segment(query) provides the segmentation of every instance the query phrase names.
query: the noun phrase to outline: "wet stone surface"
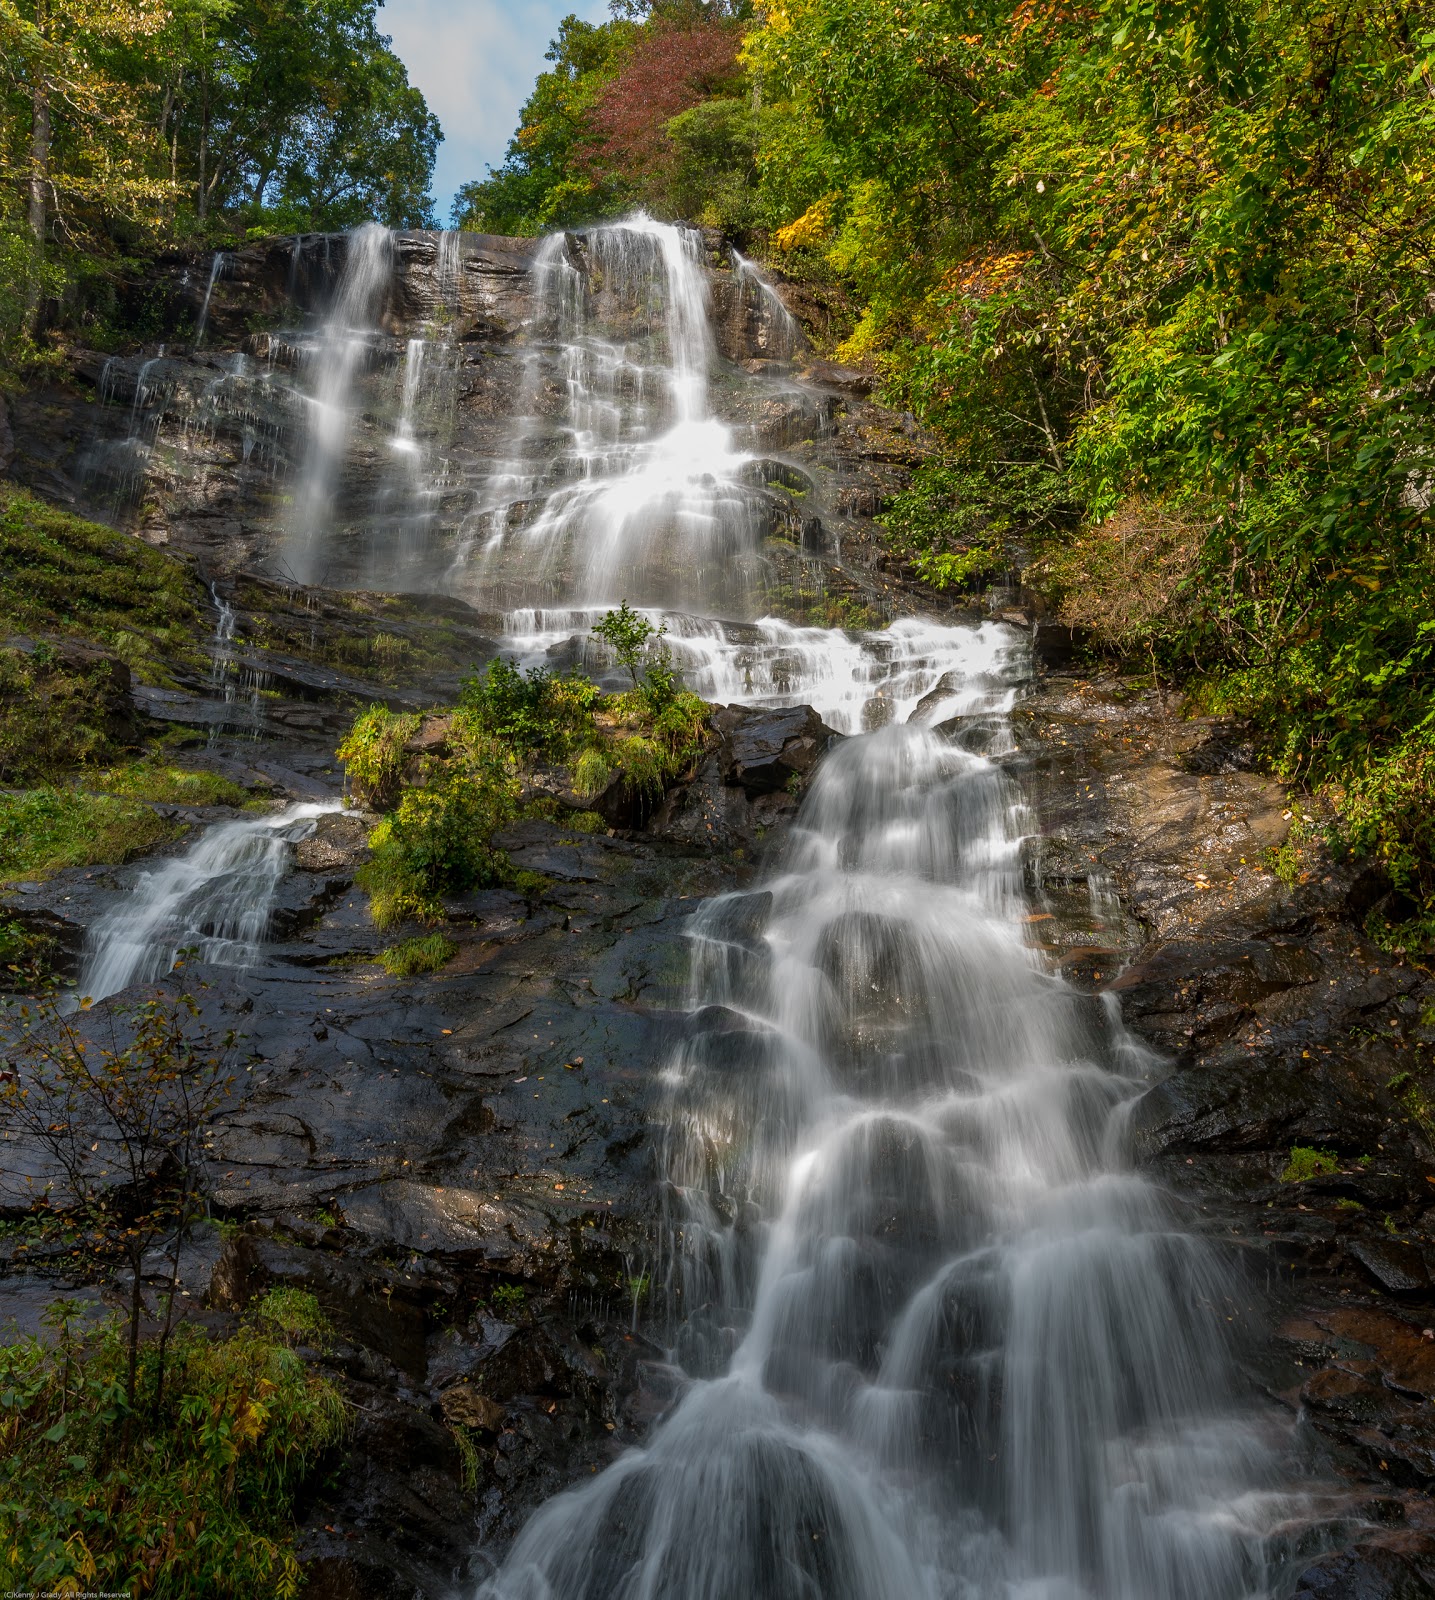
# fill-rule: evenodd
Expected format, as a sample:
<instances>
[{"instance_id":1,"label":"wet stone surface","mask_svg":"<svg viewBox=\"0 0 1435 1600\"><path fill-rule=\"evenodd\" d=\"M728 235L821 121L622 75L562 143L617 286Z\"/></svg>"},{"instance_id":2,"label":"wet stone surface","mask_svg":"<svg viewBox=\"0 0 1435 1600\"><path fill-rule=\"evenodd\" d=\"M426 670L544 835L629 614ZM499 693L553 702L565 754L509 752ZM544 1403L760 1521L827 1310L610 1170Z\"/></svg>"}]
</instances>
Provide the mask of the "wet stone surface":
<instances>
[{"instance_id":1,"label":"wet stone surface","mask_svg":"<svg viewBox=\"0 0 1435 1600\"><path fill-rule=\"evenodd\" d=\"M1030 853L1032 885L1052 914L1036 935L1074 980L1119 999L1126 1023L1160 1053L1129 1123L1136 1159L1180 1195L1201 1227L1229 1239L1271 1307L1247 1349L1252 1378L1300 1418L1315 1472L1352 1485L1399 1491L1398 1529L1316 1561L1299 1582L1302 1597L1430 1594L1435 1555L1424 1498L1435 1481L1435 1289L1435 1026L1435 985L1415 965L1370 946L1360 926L1380 887L1363 868L1309 857L1294 884L1275 876L1271 854L1290 828L1284 791L1250 766L1238 729L1197 721L1120 681L1048 675L1016 714L1018 759L1040 827ZM1291 1167L1294 1146L1330 1154L1329 1170L1301 1178Z\"/></svg>"}]
</instances>

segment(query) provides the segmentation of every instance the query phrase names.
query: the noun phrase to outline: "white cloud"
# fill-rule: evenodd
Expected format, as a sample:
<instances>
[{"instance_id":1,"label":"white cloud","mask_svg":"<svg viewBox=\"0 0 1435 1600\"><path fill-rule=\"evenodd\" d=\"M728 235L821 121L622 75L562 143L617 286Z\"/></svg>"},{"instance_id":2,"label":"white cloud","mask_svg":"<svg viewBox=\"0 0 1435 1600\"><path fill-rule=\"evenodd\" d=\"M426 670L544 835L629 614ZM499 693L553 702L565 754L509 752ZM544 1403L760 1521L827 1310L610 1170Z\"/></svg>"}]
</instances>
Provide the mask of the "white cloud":
<instances>
[{"instance_id":1,"label":"white cloud","mask_svg":"<svg viewBox=\"0 0 1435 1600\"><path fill-rule=\"evenodd\" d=\"M454 191L465 181L482 176L487 165L499 165L537 75L545 66L544 55L563 17L573 11L590 21L605 20L609 11L603 0L430 0L387 0L378 18L381 29L392 36L393 46L441 122L444 134L433 180L440 218L446 220Z\"/></svg>"}]
</instances>

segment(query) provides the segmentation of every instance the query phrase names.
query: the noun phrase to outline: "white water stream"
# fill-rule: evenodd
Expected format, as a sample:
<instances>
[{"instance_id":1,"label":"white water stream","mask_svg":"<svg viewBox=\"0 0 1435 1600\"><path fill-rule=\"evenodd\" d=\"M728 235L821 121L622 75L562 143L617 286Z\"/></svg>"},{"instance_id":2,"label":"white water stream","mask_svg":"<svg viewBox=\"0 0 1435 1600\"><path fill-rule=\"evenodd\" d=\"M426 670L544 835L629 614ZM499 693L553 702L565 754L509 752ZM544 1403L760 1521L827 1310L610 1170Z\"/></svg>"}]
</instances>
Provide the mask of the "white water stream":
<instances>
[{"instance_id":1,"label":"white water stream","mask_svg":"<svg viewBox=\"0 0 1435 1600\"><path fill-rule=\"evenodd\" d=\"M1279 1565L1271 1535L1295 1504L1277 1490L1280 1439L1234 1387L1233 1339L1248 1303L1214 1246L1185 1230L1170 1201L1127 1166L1122 1127L1150 1059L1109 1008L1049 974L1028 933L1020 850L1031 823L1004 764L1026 653L1019 629L906 619L867 634L800 626L771 616L734 621L758 535L731 432L709 414L704 272L694 236L647 222L587 233L579 263L561 238L544 250L539 337L567 375L558 422L531 414L515 427L514 459L494 479L467 575L490 608L521 592L514 556L564 601L507 608L504 648L523 663L541 664L623 597L651 607L690 686L714 701L811 705L850 739L829 756L764 887L708 903L693 920L689 1037L661 1072L656 1136L664 1209L657 1275L682 1396L642 1449L538 1511L481 1600L1254 1600L1275 1593Z\"/></svg>"},{"instance_id":2,"label":"white water stream","mask_svg":"<svg viewBox=\"0 0 1435 1600\"><path fill-rule=\"evenodd\" d=\"M184 855L163 861L141 875L125 899L90 928L86 956L76 988L79 995L95 1001L168 974L184 949L196 948L202 961L239 968L254 963L268 928L278 887L292 863L292 846L313 831L318 816L341 808L337 802L290 806L281 812L212 825Z\"/></svg>"}]
</instances>

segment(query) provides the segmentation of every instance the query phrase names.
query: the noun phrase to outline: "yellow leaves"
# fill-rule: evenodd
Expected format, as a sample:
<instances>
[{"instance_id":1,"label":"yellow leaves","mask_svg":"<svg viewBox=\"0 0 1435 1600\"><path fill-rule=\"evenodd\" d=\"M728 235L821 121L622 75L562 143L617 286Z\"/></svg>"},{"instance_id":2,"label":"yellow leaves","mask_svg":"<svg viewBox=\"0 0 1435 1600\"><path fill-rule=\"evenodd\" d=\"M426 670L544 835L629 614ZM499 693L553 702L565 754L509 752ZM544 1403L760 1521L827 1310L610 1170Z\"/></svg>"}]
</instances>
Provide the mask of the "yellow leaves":
<instances>
[{"instance_id":1,"label":"yellow leaves","mask_svg":"<svg viewBox=\"0 0 1435 1600\"><path fill-rule=\"evenodd\" d=\"M839 191L832 191L817 201L794 221L776 230L772 239L774 248L782 252L814 246L822 242L831 229L836 206L840 196Z\"/></svg>"}]
</instances>

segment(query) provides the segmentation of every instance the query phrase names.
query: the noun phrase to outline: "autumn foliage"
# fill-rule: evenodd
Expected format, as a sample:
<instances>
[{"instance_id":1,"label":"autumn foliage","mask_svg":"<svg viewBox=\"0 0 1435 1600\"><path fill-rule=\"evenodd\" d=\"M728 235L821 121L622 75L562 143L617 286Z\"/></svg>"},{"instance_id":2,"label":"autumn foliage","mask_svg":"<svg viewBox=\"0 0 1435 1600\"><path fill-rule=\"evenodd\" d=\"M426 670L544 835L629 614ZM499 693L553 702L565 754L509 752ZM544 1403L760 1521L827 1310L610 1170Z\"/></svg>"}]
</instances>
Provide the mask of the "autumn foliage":
<instances>
[{"instance_id":1,"label":"autumn foliage","mask_svg":"<svg viewBox=\"0 0 1435 1600\"><path fill-rule=\"evenodd\" d=\"M739 29L727 19L702 22L661 21L637 37L620 70L602 89L589 114L586 135L578 162L581 169L596 175L615 171L649 177L672 163L673 148L665 130L670 119L732 88L738 74Z\"/></svg>"}]
</instances>

